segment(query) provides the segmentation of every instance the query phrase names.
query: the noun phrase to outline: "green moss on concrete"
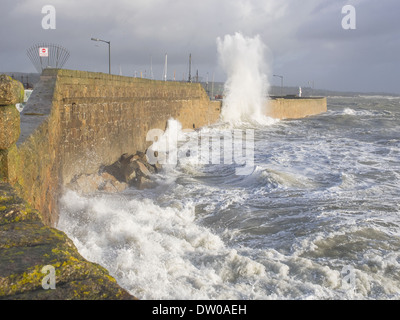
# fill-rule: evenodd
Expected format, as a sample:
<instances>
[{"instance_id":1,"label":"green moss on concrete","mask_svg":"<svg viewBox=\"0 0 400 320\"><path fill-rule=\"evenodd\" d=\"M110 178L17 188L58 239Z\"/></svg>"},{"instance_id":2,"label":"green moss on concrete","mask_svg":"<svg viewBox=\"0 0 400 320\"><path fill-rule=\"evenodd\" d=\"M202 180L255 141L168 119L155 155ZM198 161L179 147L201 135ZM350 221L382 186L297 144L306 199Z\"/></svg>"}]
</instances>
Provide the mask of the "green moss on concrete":
<instances>
[{"instance_id":1,"label":"green moss on concrete","mask_svg":"<svg viewBox=\"0 0 400 320\"><path fill-rule=\"evenodd\" d=\"M19 138L20 134L20 114L15 105L7 105L5 106L0 106L0 149L7 149L17 142Z\"/></svg>"},{"instance_id":2,"label":"green moss on concrete","mask_svg":"<svg viewBox=\"0 0 400 320\"><path fill-rule=\"evenodd\" d=\"M0 183L0 299L10 299L14 300L25 299L61 299L65 300L74 299L135 299L129 293L118 285L115 279L110 276L107 270L99 265L85 260L79 253L73 243L66 234L58 230L44 225L38 212L27 205L8 184ZM56 284L56 289L45 290L42 286L43 279L47 274L42 272L43 267L50 265L55 268Z\"/></svg>"}]
</instances>

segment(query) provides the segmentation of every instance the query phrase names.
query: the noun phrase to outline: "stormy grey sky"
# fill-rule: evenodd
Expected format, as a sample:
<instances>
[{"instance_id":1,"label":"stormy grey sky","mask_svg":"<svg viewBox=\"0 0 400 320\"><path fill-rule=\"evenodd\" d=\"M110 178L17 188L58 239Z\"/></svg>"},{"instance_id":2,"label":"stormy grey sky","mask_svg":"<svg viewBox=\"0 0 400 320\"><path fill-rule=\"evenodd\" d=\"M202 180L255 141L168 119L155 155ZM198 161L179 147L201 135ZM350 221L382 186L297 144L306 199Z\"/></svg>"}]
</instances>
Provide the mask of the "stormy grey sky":
<instances>
[{"instance_id":1,"label":"stormy grey sky","mask_svg":"<svg viewBox=\"0 0 400 320\"><path fill-rule=\"evenodd\" d=\"M168 54L168 78L172 79L175 73L177 81L188 77L188 56L192 53L192 75L198 70L200 77L224 81L225 75L218 62L216 38L239 32L248 37L259 35L268 49L266 56L272 73L268 75L271 84L279 86L280 80L271 74L284 75L285 86L308 86L309 81L314 81L316 88L346 91L376 91L400 94L399 77L400 37L399 0L393 0L213 0L67 0L0 0L0 72L36 72L26 54L28 47L40 42L56 43L68 48L71 54L65 68L108 73L108 44L91 41L91 36L111 41L112 73L133 76L135 72L150 75L151 60L155 79L162 79L165 55ZM356 30L346 30L342 28L342 8L346 5L353 5L356 10ZM53 5L56 10L56 30L42 29L42 7L46 5Z\"/></svg>"}]
</instances>

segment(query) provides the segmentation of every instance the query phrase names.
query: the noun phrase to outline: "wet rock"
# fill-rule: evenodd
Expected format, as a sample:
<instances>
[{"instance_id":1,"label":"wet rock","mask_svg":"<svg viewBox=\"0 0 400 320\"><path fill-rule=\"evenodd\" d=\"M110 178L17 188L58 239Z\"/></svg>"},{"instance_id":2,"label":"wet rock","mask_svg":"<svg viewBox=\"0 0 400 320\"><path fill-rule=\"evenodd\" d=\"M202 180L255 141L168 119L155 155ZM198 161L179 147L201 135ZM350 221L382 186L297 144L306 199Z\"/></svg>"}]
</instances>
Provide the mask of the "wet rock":
<instances>
[{"instance_id":1,"label":"wet rock","mask_svg":"<svg viewBox=\"0 0 400 320\"><path fill-rule=\"evenodd\" d=\"M108 166L103 167L100 171L108 173L116 178L119 182L124 183L130 186L133 186L139 189L151 188L155 186L155 183L152 179L152 175L158 172L162 169L160 165L156 166L150 164L145 153L141 152L137 152L136 154L131 155L123 154L118 161Z\"/></svg>"},{"instance_id":2,"label":"wet rock","mask_svg":"<svg viewBox=\"0 0 400 320\"><path fill-rule=\"evenodd\" d=\"M139 189L141 190L146 189L154 188L156 185L156 183L150 179L147 178L143 176L140 176L135 182L135 186Z\"/></svg>"},{"instance_id":3,"label":"wet rock","mask_svg":"<svg viewBox=\"0 0 400 320\"><path fill-rule=\"evenodd\" d=\"M123 182L118 181L116 178L111 175L107 173L102 173L101 176L104 180L103 179L104 183L103 184L99 186L98 190L110 193L121 192L125 190L128 186L128 184Z\"/></svg>"},{"instance_id":4,"label":"wet rock","mask_svg":"<svg viewBox=\"0 0 400 320\"><path fill-rule=\"evenodd\" d=\"M135 169L130 166L130 164L134 156L133 155L123 154L120 158L120 159L110 165L102 167L99 172L103 172L108 173L117 179L118 181L126 183L129 181L129 177Z\"/></svg>"},{"instance_id":5,"label":"wet rock","mask_svg":"<svg viewBox=\"0 0 400 320\"><path fill-rule=\"evenodd\" d=\"M83 194L86 194L95 192L98 188L101 182L101 176L97 175L95 176L85 175L85 174L78 177L71 183L68 186L69 189L76 191Z\"/></svg>"},{"instance_id":6,"label":"wet rock","mask_svg":"<svg viewBox=\"0 0 400 320\"><path fill-rule=\"evenodd\" d=\"M141 176L150 177L152 173L149 170L144 163L138 160L137 159L136 163L138 167L139 173Z\"/></svg>"},{"instance_id":7,"label":"wet rock","mask_svg":"<svg viewBox=\"0 0 400 320\"><path fill-rule=\"evenodd\" d=\"M128 177L127 181L130 181L135 179L137 175L136 176L136 171L135 170L133 171L132 172Z\"/></svg>"},{"instance_id":8,"label":"wet rock","mask_svg":"<svg viewBox=\"0 0 400 320\"><path fill-rule=\"evenodd\" d=\"M135 155L123 154L118 161L110 165L100 168L99 172L95 174L83 174L74 178L67 186L67 188L82 194L88 194L100 191L107 192L120 192L131 186L141 189L152 188L156 186L156 184L153 180L153 175L161 170L161 165L150 165L144 152L137 152Z\"/></svg>"},{"instance_id":9,"label":"wet rock","mask_svg":"<svg viewBox=\"0 0 400 320\"><path fill-rule=\"evenodd\" d=\"M89 175L84 174L77 177L69 184L67 186L68 189L75 191L81 194L89 194L101 191L112 193L124 191L128 186L128 184L119 181L112 175L106 172Z\"/></svg>"}]
</instances>

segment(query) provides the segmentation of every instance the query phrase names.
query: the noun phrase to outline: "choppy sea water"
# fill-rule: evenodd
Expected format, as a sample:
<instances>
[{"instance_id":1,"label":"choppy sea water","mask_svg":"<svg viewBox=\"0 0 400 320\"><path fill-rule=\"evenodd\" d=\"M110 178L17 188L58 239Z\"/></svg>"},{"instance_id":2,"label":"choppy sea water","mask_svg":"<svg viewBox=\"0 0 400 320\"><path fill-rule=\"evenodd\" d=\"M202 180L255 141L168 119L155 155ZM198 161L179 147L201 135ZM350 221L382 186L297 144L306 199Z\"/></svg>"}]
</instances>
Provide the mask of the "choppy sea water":
<instances>
[{"instance_id":1,"label":"choppy sea water","mask_svg":"<svg viewBox=\"0 0 400 320\"><path fill-rule=\"evenodd\" d=\"M158 184L156 188L142 191L130 189L120 194L99 194L85 197L69 191L64 195L58 228L66 232L83 256L106 267L122 286L140 299L400 299L400 98L375 96L351 98L339 97L328 98L328 113L302 119L277 121L268 125L238 124L234 129L242 130L254 130L254 170L249 175L236 175L237 164L200 164L189 156L175 165L167 166L156 177ZM188 141L197 141L198 135L216 137L231 132L232 128L222 124L186 134Z\"/></svg>"}]
</instances>

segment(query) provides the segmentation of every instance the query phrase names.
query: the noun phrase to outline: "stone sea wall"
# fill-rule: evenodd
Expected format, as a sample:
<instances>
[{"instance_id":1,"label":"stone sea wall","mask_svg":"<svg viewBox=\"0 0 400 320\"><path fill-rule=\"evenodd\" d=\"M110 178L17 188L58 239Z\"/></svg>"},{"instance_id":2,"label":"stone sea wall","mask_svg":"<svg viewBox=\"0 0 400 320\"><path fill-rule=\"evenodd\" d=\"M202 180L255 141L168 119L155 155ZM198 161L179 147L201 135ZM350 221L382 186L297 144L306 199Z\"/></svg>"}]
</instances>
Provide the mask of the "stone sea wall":
<instances>
[{"instance_id":1,"label":"stone sea wall","mask_svg":"<svg viewBox=\"0 0 400 320\"><path fill-rule=\"evenodd\" d=\"M53 228L58 221L59 199L65 186L73 184L82 190L82 184L90 182L89 189L94 187L105 191L109 186L104 182L110 182L113 189L117 183L128 185L143 185L151 182L148 178L150 171L158 168L147 167L142 155L151 144L146 138L150 129L166 129L167 121L171 118L179 120L184 129L194 129L217 122L220 116L221 101L210 101L203 87L196 83L166 82L79 71L47 69L43 73L24 109L20 114L14 105L22 102L24 93L22 84L4 75L0 75L0 299L133 299L134 297L120 287L105 269L82 258L65 234ZM326 111L326 99L272 99L269 103L267 116L283 119L304 117ZM43 268L50 265L55 268L57 290L43 290ZM112 174L116 171L124 175L117 182ZM100 181L99 168L103 168Z\"/></svg>"},{"instance_id":2,"label":"stone sea wall","mask_svg":"<svg viewBox=\"0 0 400 320\"><path fill-rule=\"evenodd\" d=\"M43 215L20 197L17 191L7 182L11 180L19 182L19 190L23 189L23 179L18 179L17 175L25 171L17 166L21 162L18 148L16 146L20 131L20 115L15 105L23 100L23 89L22 84L6 76L0 75L0 82L0 300L53 300L88 299L93 300L106 299L131 300L136 298L120 287L114 278L110 276L108 271L99 265L90 262L82 257L70 239L62 232L43 223ZM43 149L37 149L38 153L31 149L33 158L40 158ZM39 172L31 168L36 179L40 182ZM40 139L36 138L28 146L35 148L35 140L40 145ZM39 133L44 134L47 130L39 129ZM36 127L40 124L32 122L31 125Z\"/></svg>"},{"instance_id":3,"label":"stone sea wall","mask_svg":"<svg viewBox=\"0 0 400 320\"><path fill-rule=\"evenodd\" d=\"M267 110L267 115L273 118L282 119L295 119L302 118L313 115L319 114L327 111L327 101L325 97L318 97L300 98L296 97L288 98L274 98L272 97L268 103Z\"/></svg>"},{"instance_id":4,"label":"stone sea wall","mask_svg":"<svg viewBox=\"0 0 400 320\"><path fill-rule=\"evenodd\" d=\"M24 98L24 89L21 83L12 79L12 78L6 75L0 75L0 180L6 180L10 174L10 170L12 170L12 166L9 155L11 153L15 150L15 144L20 135L20 115L15 106L18 103L22 102Z\"/></svg>"},{"instance_id":5,"label":"stone sea wall","mask_svg":"<svg viewBox=\"0 0 400 320\"><path fill-rule=\"evenodd\" d=\"M1 108L0 122L8 121L0 132L1 143L5 145L0 147L0 178L14 186L24 198L43 214L44 223L51 226L56 224L58 217L58 199L64 187L80 174L95 174L100 167L109 165L117 161L122 154L134 154L138 151L144 152L152 142L145 140L150 129L165 130L168 119L175 118L181 122L183 129L194 129L217 122L220 115L222 101L210 101L203 87L198 83L188 83L152 80L81 71L53 69L45 69L20 116L21 131L18 126L18 111L11 105ZM276 98L269 101L266 115L282 119L303 117L326 111L326 98L298 99L286 99ZM7 99L21 100L21 88L14 88ZM3 101L8 104L12 101Z\"/></svg>"},{"instance_id":6,"label":"stone sea wall","mask_svg":"<svg viewBox=\"0 0 400 320\"><path fill-rule=\"evenodd\" d=\"M48 69L43 72L39 82L21 114L21 134L16 146L10 148L8 153L9 167L5 180L15 187L25 199L43 214L44 223L54 227L58 218L58 199L64 186L70 183L78 174L94 174L101 166L112 165L123 153L134 154L138 151L144 151L152 142L146 140L147 132L152 129L165 130L168 119L173 118L179 120L184 128L196 128L216 122L219 118L221 103L210 101L205 91L199 83L167 82L79 71Z\"/></svg>"}]
</instances>

